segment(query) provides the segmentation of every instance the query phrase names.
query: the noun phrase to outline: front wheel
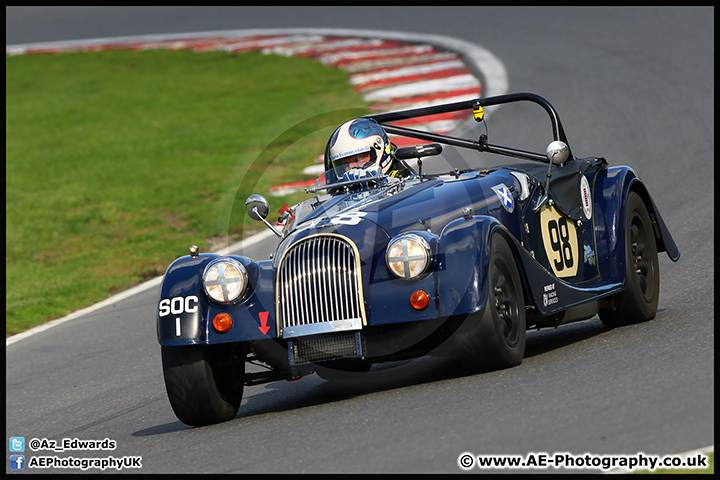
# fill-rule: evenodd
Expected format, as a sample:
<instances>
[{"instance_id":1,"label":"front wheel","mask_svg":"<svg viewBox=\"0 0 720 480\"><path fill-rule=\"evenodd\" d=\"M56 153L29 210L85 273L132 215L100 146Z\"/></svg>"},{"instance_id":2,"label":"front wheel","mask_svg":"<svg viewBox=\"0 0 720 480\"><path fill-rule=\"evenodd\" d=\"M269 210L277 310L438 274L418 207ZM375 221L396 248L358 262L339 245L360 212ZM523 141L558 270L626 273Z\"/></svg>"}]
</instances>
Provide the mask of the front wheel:
<instances>
[{"instance_id":1,"label":"front wheel","mask_svg":"<svg viewBox=\"0 0 720 480\"><path fill-rule=\"evenodd\" d=\"M659 296L659 271L657 247L653 232L651 220L644 202L640 196L634 192L630 192L627 203L625 222L625 255L626 275L625 290L614 298L612 308L602 309L598 313L602 322L610 328L627 325L649 320L655 317L657 311Z\"/></svg>"},{"instance_id":2,"label":"front wheel","mask_svg":"<svg viewBox=\"0 0 720 480\"><path fill-rule=\"evenodd\" d=\"M201 345L171 347L162 346L162 363L166 388L169 400L175 414L180 421L191 426L202 426L230 420L237 414L243 393L243 384L239 383L239 378L244 372L244 356L230 345L205 346Z\"/></svg>"},{"instance_id":3,"label":"front wheel","mask_svg":"<svg viewBox=\"0 0 720 480\"><path fill-rule=\"evenodd\" d=\"M512 367L521 364L524 355L526 340L526 324L523 289L514 256L506 240L499 233L491 236L490 255L487 274L488 296L485 308L477 324L467 334L462 341L461 359L472 371L488 371Z\"/></svg>"}]
</instances>

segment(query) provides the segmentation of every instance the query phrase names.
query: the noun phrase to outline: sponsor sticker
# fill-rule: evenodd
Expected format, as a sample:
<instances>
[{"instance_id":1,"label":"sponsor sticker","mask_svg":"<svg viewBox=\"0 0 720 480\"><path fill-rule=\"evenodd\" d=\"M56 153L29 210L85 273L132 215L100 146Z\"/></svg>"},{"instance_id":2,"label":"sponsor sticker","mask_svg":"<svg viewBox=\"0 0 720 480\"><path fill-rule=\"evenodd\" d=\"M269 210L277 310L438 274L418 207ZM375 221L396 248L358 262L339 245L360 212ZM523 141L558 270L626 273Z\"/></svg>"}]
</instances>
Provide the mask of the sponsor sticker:
<instances>
[{"instance_id":1,"label":"sponsor sticker","mask_svg":"<svg viewBox=\"0 0 720 480\"><path fill-rule=\"evenodd\" d=\"M509 188L505 185L501 183L492 187L505 210L512 214L514 208L514 200Z\"/></svg>"},{"instance_id":2,"label":"sponsor sticker","mask_svg":"<svg viewBox=\"0 0 720 480\"><path fill-rule=\"evenodd\" d=\"M348 151L342 152L339 153L331 156L331 161L334 161L340 158L343 158L352 155L363 153L369 151L370 151L370 146L363 146Z\"/></svg>"},{"instance_id":3,"label":"sponsor sticker","mask_svg":"<svg viewBox=\"0 0 720 480\"><path fill-rule=\"evenodd\" d=\"M583 209L583 213L586 220L590 220L592 216L592 200L590 188L587 178L584 175L581 180L581 185L580 189L581 201Z\"/></svg>"},{"instance_id":4,"label":"sponsor sticker","mask_svg":"<svg viewBox=\"0 0 720 480\"><path fill-rule=\"evenodd\" d=\"M557 293L555 289L555 284L545 285L543 289L543 304L546 308L551 305L556 304L559 300Z\"/></svg>"},{"instance_id":5,"label":"sponsor sticker","mask_svg":"<svg viewBox=\"0 0 720 480\"><path fill-rule=\"evenodd\" d=\"M584 245L584 261L590 265L595 265L595 254L591 246L589 245Z\"/></svg>"}]
</instances>

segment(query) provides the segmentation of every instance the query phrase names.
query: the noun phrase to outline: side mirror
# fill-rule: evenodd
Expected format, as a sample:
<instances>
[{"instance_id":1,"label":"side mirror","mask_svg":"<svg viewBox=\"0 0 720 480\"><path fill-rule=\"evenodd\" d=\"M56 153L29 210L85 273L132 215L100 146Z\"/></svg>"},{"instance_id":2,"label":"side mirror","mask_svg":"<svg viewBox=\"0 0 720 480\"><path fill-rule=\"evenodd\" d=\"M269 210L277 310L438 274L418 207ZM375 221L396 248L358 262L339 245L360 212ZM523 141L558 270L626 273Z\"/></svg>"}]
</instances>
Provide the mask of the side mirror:
<instances>
[{"instance_id":1,"label":"side mirror","mask_svg":"<svg viewBox=\"0 0 720 480\"><path fill-rule=\"evenodd\" d=\"M543 195L538 199L533 208L533 212L537 212L549 199L549 186L551 178L552 164L559 165L565 162L568 158L570 154L569 146L565 143L561 141L553 141L548 146L546 150L546 155L549 161L547 176Z\"/></svg>"},{"instance_id":2,"label":"side mirror","mask_svg":"<svg viewBox=\"0 0 720 480\"><path fill-rule=\"evenodd\" d=\"M564 163L568 159L569 155L569 148L567 144L561 141L552 141L548 146L546 150L546 155L549 161L553 164L558 165Z\"/></svg>"},{"instance_id":3,"label":"side mirror","mask_svg":"<svg viewBox=\"0 0 720 480\"><path fill-rule=\"evenodd\" d=\"M269 203L262 195L253 194L245 201L246 211L249 217L254 220L263 222L275 235L281 238L282 234L267 221L266 218L269 212Z\"/></svg>"},{"instance_id":4,"label":"side mirror","mask_svg":"<svg viewBox=\"0 0 720 480\"><path fill-rule=\"evenodd\" d=\"M253 194L246 200L245 204L247 213L250 218L257 221L261 221L265 219L268 215L269 211L269 204L267 200L261 195Z\"/></svg>"},{"instance_id":5,"label":"side mirror","mask_svg":"<svg viewBox=\"0 0 720 480\"><path fill-rule=\"evenodd\" d=\"M424 144L406 147L400 147L395 151L394 156L398 159L402 160L425 157L427 156L438 155L442 152L442 145L438 143L433 143L429 144Z\"/></svg>"}]
</instances>

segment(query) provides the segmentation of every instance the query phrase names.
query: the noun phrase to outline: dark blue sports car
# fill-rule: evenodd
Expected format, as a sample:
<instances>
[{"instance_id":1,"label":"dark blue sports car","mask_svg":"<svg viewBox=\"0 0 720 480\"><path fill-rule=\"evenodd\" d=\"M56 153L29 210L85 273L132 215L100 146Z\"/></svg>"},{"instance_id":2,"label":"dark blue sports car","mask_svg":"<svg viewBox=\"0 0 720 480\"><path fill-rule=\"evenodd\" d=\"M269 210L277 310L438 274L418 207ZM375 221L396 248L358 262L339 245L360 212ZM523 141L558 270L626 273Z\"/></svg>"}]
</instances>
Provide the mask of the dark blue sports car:
<instances>
[{"instance_id":1,"label":"dark blue sports car","mask_svg":"<svg viewBox=\"0 0 720 480\"><path fill-rule=\"evenodd\" d=\"M477 372L516 366L523 360L527 328L552 327L598 315L606 326L614 327L652 319L656 314L659 291L658 252L664 251L675 261L680 254L646 187L634 170L626 166L610 167L603 157L575 158L556 111L548 101L535 94L519 93L368 116L390 133L418 139L418 145L391 149L392 158L404 168L405 175L391 176L376 168L359 175L365 164L334 165L326 154L326 172L307 190L311 198L282 212L282 232L267 222L268 201L256 194L246 201L248 216L266 223L280 238L273 260L256 261L245 257L198 253L196 248L170 265L163 280L158 307L157 330L168 397L176 416L187 425L203 425L229 420L237 414L244 386L297 377L316 372L326 379L347 372L367 371L372 364L427 355L455 355ZM545 154L490 144L485 133L475 141L394 125L400 120L465 109L483 123L483 107L513 102L534 102L549 114L553 133ZM443 144L512 157L514 162L500 167L455 169L443 175L423 172L423 163L442 153ZM247 361L266 367L264 372L246 373Z\"/></svg>"}]
</instances>

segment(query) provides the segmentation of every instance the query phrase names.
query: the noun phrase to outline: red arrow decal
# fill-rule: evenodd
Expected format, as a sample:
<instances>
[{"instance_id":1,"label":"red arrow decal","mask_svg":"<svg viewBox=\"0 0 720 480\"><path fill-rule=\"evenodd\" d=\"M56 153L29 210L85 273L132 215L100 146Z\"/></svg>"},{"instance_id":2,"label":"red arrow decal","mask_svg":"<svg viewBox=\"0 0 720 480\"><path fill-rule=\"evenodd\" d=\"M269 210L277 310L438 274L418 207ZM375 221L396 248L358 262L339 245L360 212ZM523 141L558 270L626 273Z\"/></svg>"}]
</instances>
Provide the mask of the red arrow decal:
<instances>
[{"instance_id":1,"label":"red arrow decal","mask_svg":"<svg viewBox=\"0 0 720 480\"><path fill-rule=\"evenodd\" d=\"M265 335L267 334L270 328L271 327L267 325L269 312L260 312L259 314L261 323L261 327L258 327L261 332Z\"/></svg>"}]
</instances>

